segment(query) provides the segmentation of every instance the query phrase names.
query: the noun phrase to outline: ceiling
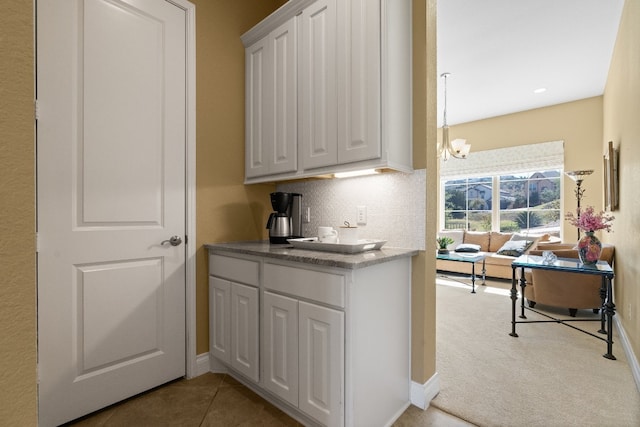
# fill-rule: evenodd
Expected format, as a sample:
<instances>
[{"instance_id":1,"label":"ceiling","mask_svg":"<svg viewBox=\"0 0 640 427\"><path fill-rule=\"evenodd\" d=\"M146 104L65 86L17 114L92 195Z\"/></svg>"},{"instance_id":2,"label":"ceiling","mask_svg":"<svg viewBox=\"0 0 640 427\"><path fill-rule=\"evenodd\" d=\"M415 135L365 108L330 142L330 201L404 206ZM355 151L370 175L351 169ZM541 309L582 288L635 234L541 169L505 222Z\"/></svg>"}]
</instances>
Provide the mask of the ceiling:
<instances>
[{"instance_id":1,"label":"ceiling","mask_svg":"<svg viewBox=\"0 0 640 427\"><path fill-rule=\"evenodd\" d=\"M452 125L602 95L616 37L624 0L437 0L437 44L438 75L447 72L451 73L447 80L447 123ZM443 78L438 79L438 126L442 125L444 99ZM536 94L532 91L539 88L546 88L545 92Z\"/></svg>"}]
</instances>

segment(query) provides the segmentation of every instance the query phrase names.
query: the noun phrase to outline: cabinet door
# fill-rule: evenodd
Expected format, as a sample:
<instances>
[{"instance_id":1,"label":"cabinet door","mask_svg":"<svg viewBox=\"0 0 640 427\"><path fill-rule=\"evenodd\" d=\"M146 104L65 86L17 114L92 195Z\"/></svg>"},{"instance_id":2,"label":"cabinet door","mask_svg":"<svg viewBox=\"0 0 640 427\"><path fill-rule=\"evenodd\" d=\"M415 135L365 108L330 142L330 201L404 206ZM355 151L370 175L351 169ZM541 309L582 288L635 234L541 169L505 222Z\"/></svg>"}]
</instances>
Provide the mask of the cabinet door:
<instances>
[{"instance_id":1,"label":"cabinet door","mask_svg":"<svg viewBox=\"0 0 640 427\"><path fill-rule=\"evenodd\" d=\"M245 174L247 178L294 171L297 167L297 46L296 18L286 22L266 36L246 49L246 157Z\"/></svg>"},{"instance_id":2,"label":"cabinet door","mask_svg":"<svg viewBox=\"0 0 640 427\"><path fill-rule=\"evenodd\" d=\"M210 342L210 353L217 358L227 363L230 363L231 357L231 300L231 286L230 282L213 277L209 277L209 301L210 313L209 320Z\"/></svg>"},{"instance_id":3,"label":"cabinet door","mask_svg":"<svg viewBox=\"0 0 640 427\"><path fill-rule=\"evenodd\" d=\"M339 426L344 425L344 313L339 311L299 301L299 330L300 384L299 409L320 422L324 425Z\"/></svg>"},{"instance_id":4,"label":"cabinet door","mask_svg":"<svg viewBox=\"0 0 640 427\"><path fill-rule=\"evenodd\" d=\"M273 121L273 111L270 107L273 96L270 92L274 89L270 84L269 47L269 38L267 37L246 48L245 56L246 68L245 85L246 107L245 130L246 145L245 162L245 177L251 177L260 176L268 174L269 147L273 144L270 128Z\"/></svg>"},{"instance_id":5,"label":"cabinet door","mask_svg":"<svg viewBox=\"0 0 640 427\"><path fill-rule=\"evenodd\" d=\"M259 334L258 311L258 298L259 293L257 288L234 283L232 283L231 290L231 363L232 367L249 378L257 382L259 381L259 363L258 338Z\"/></svg>"},{"instance_id":6,"label":"cabinet door","mask_svg":"<svg viewBox=\"0 0 640 427\"><path fill-rule=\"evenodd\" d=\"M297 167L297 53L296 19L294 18L284 23L270 34L270 48L269 55L271 71L270 109L273 113L273 121L270 125L270 130L272 134L269 139L271 146L269 162L269 174L295 171Z\"/></svg>"},{"instance_id":7,"label":"cabinet door","mask_svg":"<svg viewBox=\"0 0 640 427\"><path fill-rule=\"evenodd\" d=\"M292 405L298 406L298 300L270 293L264 292L264 334L265 340L263 360L264 364L264 381L266 388Z\"/></svg>"},{"instance_id":8,"label":"cabinet door","mask_svg":"<svg viewBox=\"0 0 640 427\"><path fill-rule=\"evenodd\" d=\"M337 164L337 140L336 35L336 0L317 0L303 11L301 28L302 32L300 49L301 71L299 86L301 101L301 120L300 137L302 146L303 168L308 169Z\"/></svg>"},{"instance_id":9,"label":"cabinet door","mask_svg":"<svg viewBox=\"0 0 640 427\"><path fill-rule=\"evenodd\" d=\"M341 164L365 160L380 158L381 152L381 2L368 0L352 0L339 3L338 22L339 40L343 41L338 46L338 163Z\"/></svg>"}]
</instances>

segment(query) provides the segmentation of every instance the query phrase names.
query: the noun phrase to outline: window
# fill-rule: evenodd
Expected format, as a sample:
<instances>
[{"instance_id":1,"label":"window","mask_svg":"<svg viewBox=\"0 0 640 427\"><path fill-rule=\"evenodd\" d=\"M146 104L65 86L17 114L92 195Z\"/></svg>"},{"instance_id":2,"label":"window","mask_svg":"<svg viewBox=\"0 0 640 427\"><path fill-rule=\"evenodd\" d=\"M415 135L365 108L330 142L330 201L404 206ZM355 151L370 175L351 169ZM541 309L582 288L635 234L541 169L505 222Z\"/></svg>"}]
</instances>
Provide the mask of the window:
<instances>
[{"instance_id":1,"label":"window","mask_svg":"<svg viewBox=\"0 0 640 427\"><path fill-rule=\"evenodd\" d=\"M560 236L560 200L561 170L554 169L544 171L507 174L448 180L442 180L444 199L444 229L464 229L472 231L491 231L533 233L547 233Z\"/></svg>"},{"instance_id":2,"label":"window","mask_svg":"<svg viewBox=\"0 0 640 427\"><path fill-rule=\"evenodd\" d=\"M473 178L444 181L445 207L445 229L491 230L492 190L493 186L492 177L481 177L479 178Z\"/></svg>"}]
</instances>

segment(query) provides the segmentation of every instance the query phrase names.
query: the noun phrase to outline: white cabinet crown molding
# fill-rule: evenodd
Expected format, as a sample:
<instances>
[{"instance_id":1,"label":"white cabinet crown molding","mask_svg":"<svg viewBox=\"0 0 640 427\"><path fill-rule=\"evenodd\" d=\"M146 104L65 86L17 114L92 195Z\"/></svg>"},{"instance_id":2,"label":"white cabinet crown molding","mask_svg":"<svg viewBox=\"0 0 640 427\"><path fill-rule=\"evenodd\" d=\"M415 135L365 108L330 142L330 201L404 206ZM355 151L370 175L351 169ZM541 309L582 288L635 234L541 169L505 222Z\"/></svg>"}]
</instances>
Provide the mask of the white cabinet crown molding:
<instances>
[{"instance_id":1,"label":"white cabinet crown molding","mask_svg":"<svg viewBox=\"0 0 640 427\"><path fill-rule=\"evenodd\" d=\"M272 30L298 14L305 8L317 0L291 0L272 13L255 26L241 36L241 39L245 47L251 46L251 45L269 34Z\"/></svg>"}]
</instances>

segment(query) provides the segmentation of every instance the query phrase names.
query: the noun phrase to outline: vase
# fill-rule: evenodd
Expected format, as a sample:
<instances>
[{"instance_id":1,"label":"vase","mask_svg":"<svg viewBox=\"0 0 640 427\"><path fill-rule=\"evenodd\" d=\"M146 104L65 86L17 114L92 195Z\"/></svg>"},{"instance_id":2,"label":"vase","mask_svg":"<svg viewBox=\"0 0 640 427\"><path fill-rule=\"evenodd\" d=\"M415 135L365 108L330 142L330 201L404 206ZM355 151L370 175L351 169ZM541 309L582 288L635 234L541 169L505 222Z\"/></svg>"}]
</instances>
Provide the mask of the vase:
<instances>
[{"instance_id":1,"label":"vase","mask_svg":"<svg viewBox=\"0 0 640 427\"><path fill-rule=\"evenodd\" d=\"M602 250L602 245L598 238L595 236L593 231L585 232L585 236L580 239L578 243L578 252L579 258L582 263L586 265L592 265L596 264L600 257Z\"/></svg>"}]
</instances>

